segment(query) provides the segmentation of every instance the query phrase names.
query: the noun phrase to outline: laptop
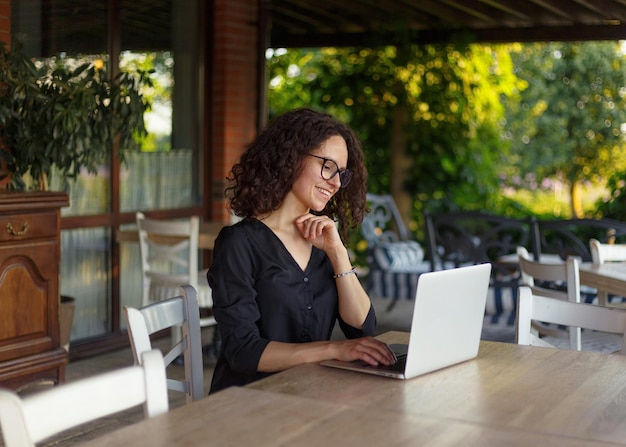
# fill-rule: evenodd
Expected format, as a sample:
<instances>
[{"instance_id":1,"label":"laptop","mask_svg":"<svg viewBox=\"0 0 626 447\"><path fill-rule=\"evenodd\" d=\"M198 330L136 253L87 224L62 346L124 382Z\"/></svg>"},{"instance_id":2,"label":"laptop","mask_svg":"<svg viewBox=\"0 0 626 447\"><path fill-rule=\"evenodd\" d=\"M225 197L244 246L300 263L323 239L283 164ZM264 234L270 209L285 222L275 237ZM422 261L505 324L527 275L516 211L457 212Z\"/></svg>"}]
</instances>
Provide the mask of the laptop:
<instances>
[{"instance_id":1,"label":"laptop","mask_svg":"<svg viewBox=\"0 0 626 447\"><path fill-rule=\"evenodd\" d=\"M489 284L491 269L491 263L484 263L460 268L424 273L419 276L416 292L409 341L408 345L390 345L399 359L395 365L387 365L372 366L361 360L349 362L336 360L322 361L321 365L399 379L409 379L420 375L475 358L478 354Z\"/></svg>"}]
</instances>

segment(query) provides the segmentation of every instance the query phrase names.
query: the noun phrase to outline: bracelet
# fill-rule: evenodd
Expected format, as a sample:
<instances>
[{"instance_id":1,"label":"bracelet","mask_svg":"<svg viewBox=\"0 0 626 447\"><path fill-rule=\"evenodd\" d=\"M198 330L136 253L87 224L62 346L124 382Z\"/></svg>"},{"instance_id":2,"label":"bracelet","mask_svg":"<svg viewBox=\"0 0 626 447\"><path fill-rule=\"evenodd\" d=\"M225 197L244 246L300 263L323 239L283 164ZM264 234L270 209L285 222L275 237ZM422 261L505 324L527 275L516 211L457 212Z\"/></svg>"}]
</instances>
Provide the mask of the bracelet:
<instances>
[{"instance_id":1,"label":"bracelet","mask_svg":"<svg viewBox=\"0 0 626 447\"><path fill-rule=\"evenodd\" d=\"M352 267L352 269L348 271L334 275L333 274L333 279L337 279L348 275L350 274L354 274L357 275L356 268L354 267Z\"/></svg>"}]
</instances>

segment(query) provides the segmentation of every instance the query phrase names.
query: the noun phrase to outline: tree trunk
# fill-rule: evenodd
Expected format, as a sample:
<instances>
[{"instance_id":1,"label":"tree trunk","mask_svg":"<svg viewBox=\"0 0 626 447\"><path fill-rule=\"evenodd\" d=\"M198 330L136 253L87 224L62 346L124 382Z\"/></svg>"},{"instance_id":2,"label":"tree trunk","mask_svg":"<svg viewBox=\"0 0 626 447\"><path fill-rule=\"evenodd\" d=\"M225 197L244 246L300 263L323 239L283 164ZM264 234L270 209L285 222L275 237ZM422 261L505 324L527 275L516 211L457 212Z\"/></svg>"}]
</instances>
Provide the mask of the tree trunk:
<instances>
[{"instance_id":1,"label":"tree trunk","mask_svg":"<svg viewBox=\"0 0 626 447\"><path fill-rule=\"evenodd\" d=\"M570 200L572 216L574 218L582 218L584 214L582 205L582 201L580 184L576 181L570 181Z\"/></svg>"},{"instance_id":2,"label":"tree trunk","mask_svg":"<svg viewBox=\"0 0 626 447\"><path fill-rule=\"evenodd\" d=\"M405 191L404 184L408 176L408 173L413 164L411 158L407 156L407 138L406 127L409 120L409 111L407 107L403 105L397 105L393 111L393 123L391 139L391 193L397 205L404 222L408 224L413 206L413 198Z\"/></svg>"}]
</instances>

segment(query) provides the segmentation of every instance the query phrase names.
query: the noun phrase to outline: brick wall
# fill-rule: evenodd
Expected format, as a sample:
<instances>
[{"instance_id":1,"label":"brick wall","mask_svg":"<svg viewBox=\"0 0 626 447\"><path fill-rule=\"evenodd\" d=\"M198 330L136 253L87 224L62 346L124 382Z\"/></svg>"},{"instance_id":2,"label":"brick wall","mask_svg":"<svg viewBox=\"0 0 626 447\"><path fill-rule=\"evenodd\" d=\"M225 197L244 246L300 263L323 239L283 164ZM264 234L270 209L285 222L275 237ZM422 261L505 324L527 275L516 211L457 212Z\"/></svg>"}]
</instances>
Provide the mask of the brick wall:
<instances>
[{"instance_id":1,"label":"brick wall","mask_svg":"<svg viewBox=\"0 0 626 447\"><path fill-rule=\"evenodd\" d=\"M0 0L0 41L7 42L10 46L11 17L11 0Z\"/></svg>"},{"instance_id":2,"label":"brick wall","mask_svg":"<svg viewBox=\"0 0 626 447\"><path fill-rule=\"evenodd\" d=\"M228 221L229 215L223 193L224 181L232 165L238 158L245 147L256 136L257 100L257 38L258 9L256 0L214 0L213 65L213 82L209 100L212 101L213 112L212 121L212 142L213 150L211 156L212 207L211 214L213 219Z\"/></svg>"}]
</instances>

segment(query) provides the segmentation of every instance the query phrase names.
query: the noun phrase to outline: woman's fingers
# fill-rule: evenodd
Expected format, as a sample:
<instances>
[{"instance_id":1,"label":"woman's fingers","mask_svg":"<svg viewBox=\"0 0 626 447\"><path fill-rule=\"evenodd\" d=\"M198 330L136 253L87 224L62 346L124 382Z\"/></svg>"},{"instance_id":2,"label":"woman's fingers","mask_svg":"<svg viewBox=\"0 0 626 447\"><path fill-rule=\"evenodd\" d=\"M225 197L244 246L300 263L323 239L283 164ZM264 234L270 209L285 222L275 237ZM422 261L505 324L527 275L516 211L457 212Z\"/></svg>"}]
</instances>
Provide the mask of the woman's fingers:
<instances>
[{"instance_id":1,"label":"woman's fingers","mask_svg":"<svg viewBox=\"0 0 626 447\"><path fill-rule=\"evenodd\" d=\"M338 237L338 233L336 230L335 224L328 216L315 216L311 214L307 214L296 219L296 224L303 237L309 241L313 241L320 238L331 240Z\"/></svg>"},{"instance_id":2,"label":"woman's fingers","mask_svg":"<svg viewBox=\"0 0 626 447\"><path fill-rule=\"evenodd\" d=\"M324 216L314 216L309 214L304 216L300 218L296 221L302 233L305 238L312 238L320 236L327 225L332 222L328 217Z\"/></svg>"},{"instance_id":3,"label":"woman's fingers","mask_svg":"<svg viewBox=\"0 0 626 447\"><path fill-rule=\"evenodd\" d=\"M379 340L372 339L375 343L371 345L368 345L368 349L367 354L371 356L377 363L382 363L388 365L395 363L397 360L392 350L384 343L377 341Z\"/></svg>"},{"instance_id":4,"label":"woman's fingers","mask_svg":"<svg viewBox=\"0 0 626 447\"><path fill-rule=\"evenodd\" d=\"M383 364L387 365L394 364L397 360L396 356L388 345L371 337L365 337L358 339L348 341L347 345L351 353L348 354L349 360L359 359L373 365Z\"/></svg>"}]
</instances>

